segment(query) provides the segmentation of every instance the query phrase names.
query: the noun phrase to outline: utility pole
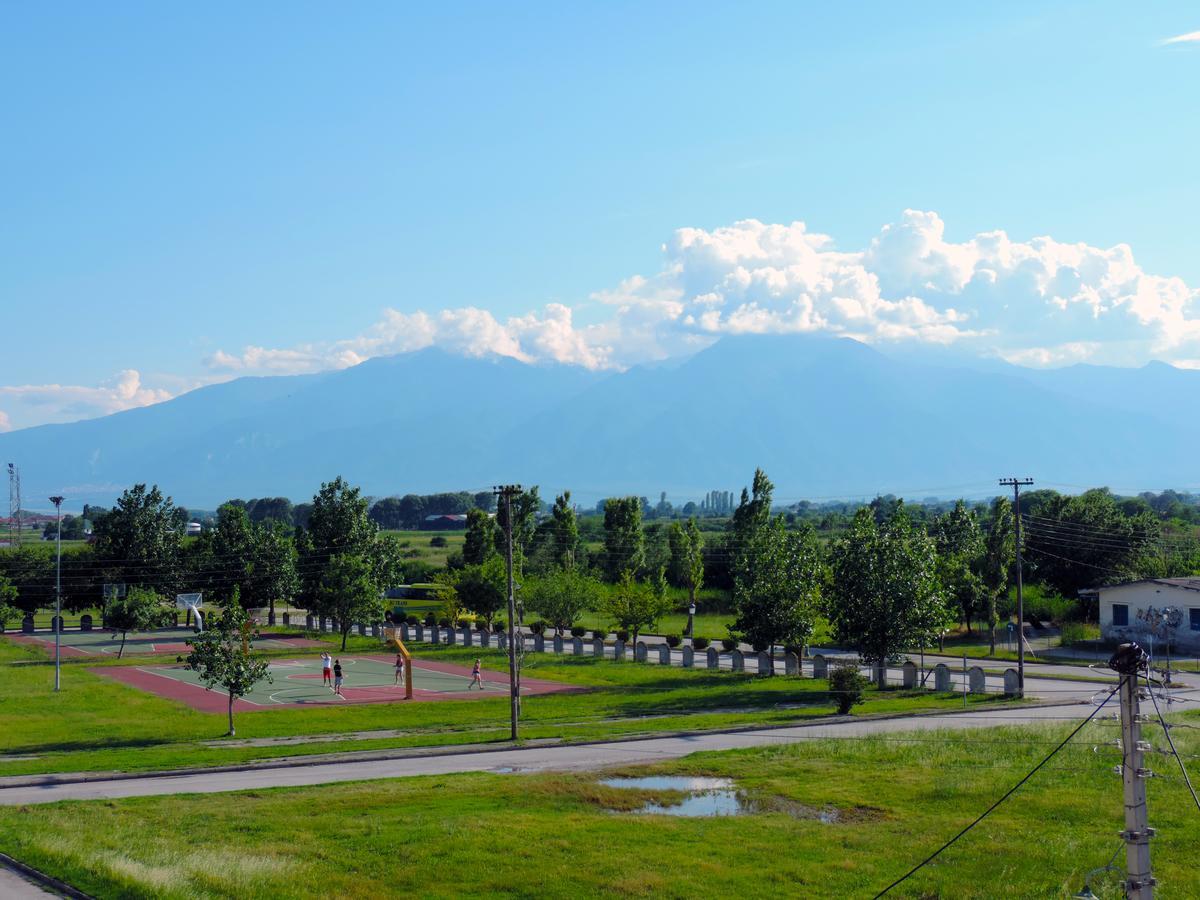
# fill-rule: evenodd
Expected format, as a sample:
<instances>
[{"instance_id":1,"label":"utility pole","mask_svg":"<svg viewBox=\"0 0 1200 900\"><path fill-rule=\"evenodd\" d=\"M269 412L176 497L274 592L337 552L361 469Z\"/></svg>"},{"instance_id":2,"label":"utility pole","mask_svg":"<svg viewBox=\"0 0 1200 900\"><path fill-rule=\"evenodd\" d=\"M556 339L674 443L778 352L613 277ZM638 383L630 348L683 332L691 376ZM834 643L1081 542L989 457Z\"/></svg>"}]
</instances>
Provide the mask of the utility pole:
<instances>
[{"instance_id":1,"label":"utility pole","mask_svg":"<svg viewBox=\"0 0 1200 900\"><path fill-rule=\"evenodd\" d=\"M513 539L512 496L522 493L521 485L503 485L495 487L493 492L502 499L505 516L507 586L508 638L510 692L511 739L515 741L519 736L520 701L519 664L517 641L520 636L517 624L517 614L515 598L513 570Z\"/></svg>"},{"instance_id":2,"label":"utility pole","mask_svg":"<svg viewBox=\"0 0 1200 900\"><path fill-rule=\"evenodd\" d=\"M22 510L20 471L14 462L7 463L9 482L9 530L10 546L19 547L21 542Z\"/></svg>"},{"instance_id":3,"label":"utility pole","mask_svg":"<svg viewBox=\"0 0 1200 900\"><path fill-rule=\"evenodd\" d=\"M1023 699L1025 683L1024 670L1025 650L1023 596L1023 562L1021 528L1020 487L1034 484L1033 478L1023 478L1012 477L999 479L999 484L1003 486L1012 486L1014 494L1015 548L1016 552L1017 585L1017 609L1018 673L1018 696Z\"/></svg>"},{"instance_id":4,"label":"utility pole","mask_svg":"<svg viewBox=\"0 0 1200 900\"><path fill-rule=\"evenodd\" d=\"M1124 795L1125 827L1120 834L1126 845L1126 869L1125 896L1134 900L1152 900L1156 881L1152 875L1149 842L1155 831L1149 827L1145 779L1151 775L1144 767L1143 753L1147 746L1141 739L1138 674L1147 671L1148 657L1137 643L1126 643L1119 646L1108 664L1121 675L1120 691L1121 741L1124 762L1121 768Z\"/></svg>"},{"instance_id":5,"label":"utility pole","mask_svg":"<svg viewBox=\"0 0 1200 900\"><path fill-rule=\"evenodd\" d=\"M62 609L61 598L61 526L62 520L61 507L64 497L60 496L54 496L50 498L56 509L57 526L56 541L56 600L55 633L55 692L60 691L61 675L61 642L62 620L61 613Z\"/></svg>"}]
</instances>

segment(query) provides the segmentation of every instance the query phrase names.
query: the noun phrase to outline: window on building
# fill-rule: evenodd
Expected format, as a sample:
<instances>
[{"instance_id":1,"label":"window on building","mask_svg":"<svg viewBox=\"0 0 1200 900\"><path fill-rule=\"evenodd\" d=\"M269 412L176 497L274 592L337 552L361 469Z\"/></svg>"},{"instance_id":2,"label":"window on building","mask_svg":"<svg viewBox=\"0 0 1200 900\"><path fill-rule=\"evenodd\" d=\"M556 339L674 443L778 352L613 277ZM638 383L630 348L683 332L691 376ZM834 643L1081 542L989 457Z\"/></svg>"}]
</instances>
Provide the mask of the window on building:
<instances>
[{"instance_id":1,"label":"window on building","mask_svg":"<svg viewBox=\"0 0 1200 900\"><path fill-rule=\"evenodd\" d=\"M1200 631L1200 608L1192 608L1189 610L1190 626L1191 631Z\"/></svg>"},{"instance_id":2,"label":"window on building","mask_svg":"<svg viewBox=\"0 0 1200 900\"><path fill-rule=\"evenodd\" d=\"M1113 604L1112 609L1112 625L1119 627L1128 626L1129 622L1129 608L1127 604Z\"/></svg>"}]
</instances>

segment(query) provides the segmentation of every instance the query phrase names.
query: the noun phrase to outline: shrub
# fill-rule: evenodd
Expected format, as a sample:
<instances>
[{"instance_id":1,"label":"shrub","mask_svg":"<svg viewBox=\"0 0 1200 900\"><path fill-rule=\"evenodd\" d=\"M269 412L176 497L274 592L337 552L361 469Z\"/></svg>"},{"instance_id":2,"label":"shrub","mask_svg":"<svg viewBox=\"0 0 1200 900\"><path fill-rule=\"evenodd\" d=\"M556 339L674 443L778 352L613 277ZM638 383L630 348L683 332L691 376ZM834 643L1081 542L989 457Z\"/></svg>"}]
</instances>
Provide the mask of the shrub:
<instances>
[{"instance_id":1,"label":"shrub","mask_svg":"<svg viewBox=\"0 0 1200 900\"><path fill-rule=\"evenodd\" d=\"M471 624L471 620L464 618L459 618L456 623L458 628L469 627Z\"/></svg>"},{"instance_id":2,"label":"shrub","mask_svg":"<svg viewBox=\"0 0 1200 900\"><path fill-rule=\"evenodd\" d=\"M441 617L437 622L438 626L444 628L450 627L451 623L450 619L447 617Z\"/></svg>"},{"instance_id":3,"label":"shrub","mask_svg":"<svg viewBox=\"0 0 1200 900\"><path fill-rule=\"evenodd\" d=\"M591 633L592 639L605 640L607 636L606 632L602 630L593 630Z\"/></svg>"},{"instance_id":4,"label":"shrub","mask_svg":"<svg viewBox=\"0 0 1200 900\"><path fill-rule=\"evenodd\" d=\"M668 646L672 648L678 648L682 642L681 636L677 634L669 634L665 636L665 640Z\"/></svg>"},{"instance_id":5,"label":"shrub","mask_svg":"<svg viewBox=\"0 0 1200 900\"><path fill-rule=\"evenodd\" d=\"M416 626L420 622L419 618L415 615L408 615L406 619L407 624L411 626Z\"/></svg>"},{"instance_id":6,"label":"shrub","mask_svg":"<svg viewBox=\"0 0 1200 900\"><path fill-rule=\"evenodd\" d=\"M738 642L734 639L730 638L726 638L721 641L724 652L731 652L738 647Z\"/></svg>"},{"instance_id":7,"label":"shrub","mask_svg":"<svg viewBox=\"0 0 1200 900\"><path fill-rule=\"evenodd\" d=\"M577 637L582 638L587 634L587 629L582 626L575 626L571 628L571 633L573 637Z\"/></svg>"},{"instance_id":8,"label":"shrub","mask_svg":"<svg viewBox=\"0 0 1200 900\"><path fill-rule=\"evenodd\" d=\"M630 632L625 629L621 629L616 631L616 638L621 641L626 642L630 639Z\"/></svg>"},{"instance_id":9,"label":"shrub","mask_svg":"<svg viewBox=\"0 0 1200 900\"><path fill-rule=\"evenodd\" d=\"M437 624L437 620L436 616L432 613L428 613L425 617L424 624L427 626L433 626Z\"/></svg>"},{"instance_id":10,"label":"shrub","mask_svg":"<svg viewBox=\"0 0 1200 900\"><path fill-rule=\"evenodd\" d=\"M831 670L828 677L830 693L833 693L839 714L847 714L853 706L862 703L865 688L868 683L868 679L860 674L856 665L843 663L834 666Z\"/></svg>"},{"instance_id":11,"label":"shrub","mask_svg":"<svg viewBox=\"0 0 1200 900\"><path fill-rule=\"evenodd\" d=\"M477 632L483 633L488 631L489 627L485 621L480 620L475 623L475 628Z\"/></svg>"},{"instance_id":12,"label":"shrub","mask_svg":"<svg viewBox=\"0 0 1200 900\"><path fill-rule=\"evenodd\" d=\"M534 634L544 634L545 628L545 622L535 622L530 624L530 631Z\"/></svg>"},{"instance_id":13,"label":"shrub","mask_svg":"<svg viewBox=\"0 0 1200 900\"><path fill-rule=\"evenodd\" d=\"M447 546L448 542L446 536L438 535L431 538L429 543L431 547L442 548Z\"/></svg>"},{"instance_id":14,"label":"shrub","mask_svg":"<svg viewBox=\"0 0 1200 900\"><path fill-rule=\"evenodd\" d=\"M757 653L765 652L768 648L768 644L761 642L753 642L752 645L752 649Z\"/></svg>"},{"instance_id":15,"label":"shrub","mask_svg":"<svg viewBox=\"0 0 1200 900\"><path fill-rule=\"evenodd\" d=\"M710 644L710 639L703 637L697 637L692 639L692 645L695 650L706 650Z\"/></svg>"},{"instance_id":16,"label":"shrub","mask_svg":"<svg viewBox=\"0 0 1200 900\"><path fill-rule=\"evenodd\" d=\"M503 620L496 619L492 626L495 633L504 633L507 629L507 623Z\"/></svg>"}]
</instances>

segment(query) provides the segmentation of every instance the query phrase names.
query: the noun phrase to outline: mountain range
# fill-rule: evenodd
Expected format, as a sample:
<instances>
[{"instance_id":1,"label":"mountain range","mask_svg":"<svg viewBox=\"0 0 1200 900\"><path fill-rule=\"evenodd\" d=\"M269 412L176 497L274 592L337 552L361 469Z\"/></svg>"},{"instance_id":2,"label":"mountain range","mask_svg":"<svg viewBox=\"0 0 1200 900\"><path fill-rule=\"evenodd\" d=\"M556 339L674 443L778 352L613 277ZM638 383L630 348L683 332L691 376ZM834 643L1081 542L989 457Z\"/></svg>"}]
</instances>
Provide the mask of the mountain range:
<instances>
[{"instance_id":1,"label":"mountain range","mask_svg":"<svg viewBox=\"0 0 1200 900\"><path fill-rule=\"evenodd\" d=\"M352 368L314 375L249 377L198 389L160 404L69 424L41 426L0 434L0 458L22 467L26 509L42 508L41 497L62 491L73 509L84 502L107 503L133 482L155 482L182 504L211 508L228 497L287 496L298 503L339 473L374 496L462 489L482 490L502 481L541 485L543 496L568 488L582 501L626 493L696 500L710 489L739 490L759 465L773 478L779 499L861 497L881 492L923 496L984 495L999 475L1030 475L1047 486L1110 486L1123 489L1184 488L1197 483L1200 373L1157 363L1131 369L1080 365L1049 370L892 356L853 340L807 336L729 337L677 364L601 374L570 366L528 365L509 358L465 358L434 349L373 359Z\"/></svg>"}]
</instances>

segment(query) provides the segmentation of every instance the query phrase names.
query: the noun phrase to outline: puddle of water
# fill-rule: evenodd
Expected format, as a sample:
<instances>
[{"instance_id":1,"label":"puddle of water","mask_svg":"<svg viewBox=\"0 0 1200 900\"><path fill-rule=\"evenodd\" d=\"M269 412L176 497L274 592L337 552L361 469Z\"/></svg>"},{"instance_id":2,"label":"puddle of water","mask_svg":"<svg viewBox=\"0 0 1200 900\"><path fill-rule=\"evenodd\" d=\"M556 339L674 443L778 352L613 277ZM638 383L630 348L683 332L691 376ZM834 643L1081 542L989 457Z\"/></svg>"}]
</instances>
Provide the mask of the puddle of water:
<instances>
[{"instance_id":1,"label":"puddle of water","mask_svg":"<svg viewBox=\"0 0 1200 900\"><path fill-rule=\"evenodd\" d=\"M634 812L642 814L652 814L685 817L712 817L741 815L751 811L742 794L734 789L734 783L731 779L696 777L657 776L636 778L610 778L602 780L601 784L621 789L670 790L684 792L688 795L681 802L668 805L650 802Z\"/></svg>"}]
</instances>

